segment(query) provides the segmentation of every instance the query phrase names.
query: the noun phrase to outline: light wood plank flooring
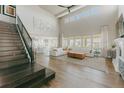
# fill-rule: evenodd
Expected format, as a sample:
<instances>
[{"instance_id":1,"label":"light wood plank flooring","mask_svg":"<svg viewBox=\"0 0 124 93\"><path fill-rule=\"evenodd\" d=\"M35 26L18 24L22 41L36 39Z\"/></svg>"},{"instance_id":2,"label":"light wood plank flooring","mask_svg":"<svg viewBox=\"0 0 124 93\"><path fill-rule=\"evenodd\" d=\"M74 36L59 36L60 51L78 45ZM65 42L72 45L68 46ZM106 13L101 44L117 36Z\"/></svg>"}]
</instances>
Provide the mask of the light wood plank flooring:
<instances>
[{"instance_id":1,"label":"light wood plank flooring","mask_svg":"<svg viewBox=\"0 0 124 93\"><path fill-rule=\"evenodd\" d=\"M111 61L105 61L104 64L107 68L108 70L107 74L106 72L91 68L89 66L85 66L77 64L74 64L70 62L66 62L54 59L52 59L46 56L40 55L42 54L37 54L37 62L40 64L53 70L56 72L56 76L55 79L52 80L46 84L40 87L43 88L95 88L107 88L118 87L123 88L124 86L124 82L118 73L109 73L109 71L113 71L114 69L112 64ZM102 63L101 65L103 65Z\"/></svg>"}]
</instances>

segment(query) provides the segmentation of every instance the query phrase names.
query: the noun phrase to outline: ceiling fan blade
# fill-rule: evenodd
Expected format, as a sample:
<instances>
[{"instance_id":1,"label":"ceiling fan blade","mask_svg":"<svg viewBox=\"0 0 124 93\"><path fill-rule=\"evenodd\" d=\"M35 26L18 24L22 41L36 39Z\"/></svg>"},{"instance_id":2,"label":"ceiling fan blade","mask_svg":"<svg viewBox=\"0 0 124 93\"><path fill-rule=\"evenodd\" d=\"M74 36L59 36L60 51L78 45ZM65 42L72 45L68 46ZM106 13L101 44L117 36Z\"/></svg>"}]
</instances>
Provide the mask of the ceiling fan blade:
<instances>
[{"instance_id":1,"label":"ceiling fan blade","mask_svg":"<svg viewBox=\"0 0 124 93\"><path fill-rule=\"evenodd\" d=\"M62 5L57 5L60 7L66 8L68 8Z\"/></svg>"},{"instance_id":2,"label":"ceiling fan blade","mask_svg":"<svg viewBox=\"0 0 124 93\"><path fill-rule=\"evenodd\" d=\"M67 8L71 8L75 6L76 5L72 5Z\"/></svg>"},{"instance_id":3,"label":"ceiling fan blade","mask_svg":"<svg viewBox=\"0 0 124 93\"><path fill-rule=\"evenodd\" d=\"M62 5L57 5L60 7L67 8L69 13L70 13L70 9L76 5L72 5L67 7Z\"/></svg>"}]
</instances>

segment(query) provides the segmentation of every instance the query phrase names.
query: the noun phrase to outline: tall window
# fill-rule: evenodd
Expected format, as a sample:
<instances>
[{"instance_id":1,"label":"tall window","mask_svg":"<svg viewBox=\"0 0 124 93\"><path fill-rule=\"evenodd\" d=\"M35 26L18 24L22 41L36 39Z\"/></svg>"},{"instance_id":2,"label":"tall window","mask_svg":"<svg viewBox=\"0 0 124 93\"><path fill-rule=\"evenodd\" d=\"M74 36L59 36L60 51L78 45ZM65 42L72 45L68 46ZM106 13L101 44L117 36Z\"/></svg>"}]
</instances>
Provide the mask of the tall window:
<instances>
[{"instance_id":1,"label":"tall window","mask_svg":"<svg viewBox=\"0 0 124 93\"><path fill-rule=\"evenodd\" d=\"M69 47L73 47L74 45L74 39L73 38L69 38Z\"/></svg>"},{"instance_id":2,"label":"tall window","mask_svg":"<svg viewBox=\"0 0 124 93\"><path fill-rule=\"evenodd\" d=\"M75 42L75 47L81 47L81 38L76 38L74 44Z\"/></svg>"},{"instance_id":3,"label":"tall window","mask_svg":"<svg viewBox=\"0 0 124 93\"><path fill-rule=\"evenodd\" d=\"M87 48L91 48L92 46L92 40L90 36L89 36L85 38L85 47Z\"/></svg>"},{"instance_id":4,"label":"tall window","mask_svg":"<svg viewBox=\"0 0 124 93\"><path fill-rule=\"evenodd\" d=\"M82 36L82 46L83 48L86 47L85 40L84 36L83 38Z\"/></svg>"},{"instance_id":5,"label":"tall window","mask_svg":"<svg viewBox=\"0 0 124 93\"><path fill-rule=\"evenodd\" d=\"M44 40L44 46L47 47L49 46L49 42L48 39L44 39L43 42Z\"/></svg>"},{"instance_id":6,"label":"tall window","mask_svg":"<svg viewBox=\"0 0 124 93\"><path fill-rule=\"evenodd\" d=\"M64 19L64 23L67 23L80 20L80 19L88 16L92 16L98 14L99 13L98 8L99 7L94 6L96 7L93 7L89 9L85 9L82 11L76 14L74 14L70 16L68 16Z\"/></svg>"},{"instance_id":7,"label":"tall window","mask_svg":"<svg viewBox=\"0 0 124 93\"><path fill-rule=\"evenodd\" d=\"M95 36L93 36L93 48L101 48L101 36L99 35Z\"/></svg>"},{"instance_id":8,"label":"tall window","mask_svg":"<svg viewBox=\"0 0 124 93\"><path fill-rule=\"evenodd\" d=\"M68 47L68 39L67 38L63 38L62 45L64 48Z\"/></svg>"},{"instance_id":9,"label":"tall window","mask_svg":"<svg viewBox=\"0 0 124 93\"><path fill-rule=\"evenodd\" d=\"M51 39L50 43L50 47L54 47L52 48L57 47L57 39Z\"/></svg>"}]
</instances>

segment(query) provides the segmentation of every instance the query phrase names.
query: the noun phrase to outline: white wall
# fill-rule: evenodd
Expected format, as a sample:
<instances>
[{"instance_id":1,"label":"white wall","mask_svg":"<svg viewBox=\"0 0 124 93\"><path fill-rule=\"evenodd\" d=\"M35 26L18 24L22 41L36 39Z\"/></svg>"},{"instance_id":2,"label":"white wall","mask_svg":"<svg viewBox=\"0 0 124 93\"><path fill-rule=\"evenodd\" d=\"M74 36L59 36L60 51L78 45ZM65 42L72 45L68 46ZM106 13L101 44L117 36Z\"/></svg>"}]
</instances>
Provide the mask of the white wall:
<instances>
[{"instance_id":1,"label":"white wall","mask_svg":"<svg viewBox=\"0 0 124 93\"><path fill-rule=\"evenodd\" d=\"M83 8L82 8L79 10L75 12L69 14L60 19L60 26L62 33L63 31L63 36L67 37L68 36L74 36L89 35L96 34L100 33L101 30L100 30L102 26L109 25L109 41L110 47L113 42L113 39L114 41L116 35L114 34L116 34L115 29L115 24L117 19L117 15L118 11L117 10L117 6L88 6ZM78 20L78 16L76 21L73 21L68 23L64 23L65 18L68 18L74 15L81 14L79 13L84 13L82 14L83 16L79 19ZM86 11L90 11L89 13Z\"/></svg>"},{"instance_id":2,"label":"white wall","mask_svg":"<svg viewBox=\"0 0 124 93\"><path fill-rule=\"evenodd\" d=\"M58 36L58 22L55 16L54 16L48 12L38 6L34 5L18 5L16 6L17 12L17 16L18 14L20 18L23 22L23 23L28 31L31 35L33 37L41 37L43 36L56 37Z\"/></svg>"},{"instance_id":3,"label":"white wall","mask_svg":"<svg viewBox=\"0 0 124 93\"><path fill-rule=\"evenodd\" d=\"M0 21L3 21L11 23L15 23L15 18L7 16L7 15L0 14Z\"/></svg>"},{"instance_id":4,"label":"white wall","mask_svg":"<svg viewBox=\"0 0 124 93\"><path fill-rule=\"evenodd\" d=\"M119 18L122 13L124 17L124 5L119 5L118 8L118 16Z\"/></svg>"}]
</instances>

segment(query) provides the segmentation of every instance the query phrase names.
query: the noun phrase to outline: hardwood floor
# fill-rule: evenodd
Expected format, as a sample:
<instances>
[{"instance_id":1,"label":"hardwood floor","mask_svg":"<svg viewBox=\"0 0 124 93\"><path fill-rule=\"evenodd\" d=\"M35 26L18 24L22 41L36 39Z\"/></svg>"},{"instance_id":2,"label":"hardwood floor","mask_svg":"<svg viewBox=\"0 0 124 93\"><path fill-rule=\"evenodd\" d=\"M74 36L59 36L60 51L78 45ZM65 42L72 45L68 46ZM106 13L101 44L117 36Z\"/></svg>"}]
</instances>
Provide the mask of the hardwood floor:
<instances>
[{"instance_id":1,"label":"hardwood floor","mask_svg":"<svg viewBox=\"0 0 124 93\"><path fill-rule=\"evenodd\" d=\"M43 66L47 67L55 71L56 72L56 76L55 79L52 80L46 84L40 87L45 88L94 88L92 87L101 88L106 88L119 87L123 88L124 86L124 82L118 73L108 73L114 70L112 63L111 64L110 60L106 60L104 63L105 66L106 64L106 68L108 72L106 72L91 68L89 66L85 66L77 64L74 64L70 62L66 62L54 59L50 59L49 57L44 56L40 54L37 54L37 62ZM103 65L102 63L101 65Z\"/></svg>"}]
</instances>

